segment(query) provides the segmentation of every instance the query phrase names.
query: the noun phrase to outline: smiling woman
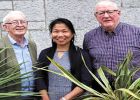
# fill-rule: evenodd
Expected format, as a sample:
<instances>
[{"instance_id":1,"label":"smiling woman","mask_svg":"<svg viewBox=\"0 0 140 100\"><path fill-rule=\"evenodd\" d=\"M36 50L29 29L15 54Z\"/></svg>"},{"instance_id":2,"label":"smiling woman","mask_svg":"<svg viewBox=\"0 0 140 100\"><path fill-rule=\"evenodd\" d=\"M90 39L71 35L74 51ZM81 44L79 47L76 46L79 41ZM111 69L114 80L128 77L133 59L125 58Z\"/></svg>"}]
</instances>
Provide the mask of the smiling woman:
<instances>
[{"instance_id":1,"label":"smiling woman","mask_svg":"<svg viewBox=\"0 0 140 100\"><path fill-rule=\"evenodd\" d=\"M91 68L91 63L89 59L90 59L87 53L80 48L74 45L74 38L75 32L74 28L72 24L68 19L62 18L58 18L51 22L49 27L51 38L52 36L52 47L42 50L39 56L39 58L38 60L40 64L38 67L42 68L43 67L50 70L60 73L60 71L51 63L49 59L47 59L47 56L51 58L60 64L66 67L65 68L65 69L70 72L80 81L84 83L89 86L91 85L91 77L83 63L80 55L80 51L83 52L84 56L84 57L86 60L87 65ZM54 74L53 73L49 73L45 71L40 70L37 74L37 77L42 77L42 79L38 79L36 83L37 83L37 88L40 92L43 100L71 100L76 97L82 94L84 91L83 89L72 83L72 82L65 78ZM44 66L49 66L47 67Z\"/></svg>"},{"instance_id":2,"label":"smiling woman","mask_svg":"<svg viewBox=\"0 0 140 100\"><path fill-rule=\"evenodd\" d=\"M68 51L68 50L70 43L71 39L73 38L73 34L69 28L64 24L63 23L59 23L55 25L54 26L51 34L53 42L55 42L57 45L57 51Z\"/></svg>"}]
</instances>

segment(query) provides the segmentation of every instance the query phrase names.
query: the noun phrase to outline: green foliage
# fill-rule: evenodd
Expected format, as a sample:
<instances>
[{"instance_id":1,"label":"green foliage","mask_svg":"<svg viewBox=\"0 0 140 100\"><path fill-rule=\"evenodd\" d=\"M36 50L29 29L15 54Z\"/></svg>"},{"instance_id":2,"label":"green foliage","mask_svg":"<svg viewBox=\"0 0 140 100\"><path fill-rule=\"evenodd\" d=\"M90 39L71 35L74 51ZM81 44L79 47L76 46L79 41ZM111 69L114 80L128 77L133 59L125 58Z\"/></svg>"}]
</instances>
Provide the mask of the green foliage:
<instances>
[{"instance_id":1,"label":"green foliage","mask_svg":"<svg viewBox=\"0 0 140 100\"><path fill-rule=\"evenodd\" d=\"M7 92L6 89L13 87L13 89L16 88L15 86L21 83L21 79L25 79L33 76L27 76L27 74L34 72L32 71L33 72L29 72L22 74L20 74L20 70L16 68L18 68L21 64L17 64L19 65L12 66L9 68L5 67L8 65L5 65L9 62L5 63L4 61L8 58L3 58L5 59L1 59L0 62L0 68L1 70L3 69L5 70L3 71L4 72L0 71L0 99L10 97L14 97L24 95L24 96L29 95L39 96L38 95L38 93L31 92L27 91L17 91L11 90L11 92ZM2 53L7 49L9 48L4 48L0 50L0 54ZM13 61L13 59L10 60Z\"/></svg>"},{"instance_id":2,"label":"green foliage","mask_svg":"<svg viewBox=\"0 0 140 100\"><path fill-rule=\"evenodd\" d=\"M89 72L92 76L100 85L105 91L105 93L101 93L93 89L78 81L71 73L64 69L64 67L59 64L48 57L48 58L51 62L53 64L62 72L60 73L55 72L48 70L45 71L47 71L60 75L68 79L80 87L84 89L90 93L90 94L85 95L79 98L79 99L80 100L140 100L140 78L134 81L132 81L132 79L136 72L140 70L140 68L132 69L130 70L129 68L130 62L132 58L132 55L130 51L124 60L118 67L117 71L115 72L114 72L110 69L104 66L101 66L97 71L100 78L100 80L90 71L86 65L85 61L82 54L81 55L81 56L86 67ZM104 73L104 71L105 71L112 75L114 78L115 79L114 84L115 89L113 90L110 84L108 79L107 78ZM44 68L40 69L42 70L46 70ZM78 98L76 99L77 100Z\"/></svg>"}]
</instances>

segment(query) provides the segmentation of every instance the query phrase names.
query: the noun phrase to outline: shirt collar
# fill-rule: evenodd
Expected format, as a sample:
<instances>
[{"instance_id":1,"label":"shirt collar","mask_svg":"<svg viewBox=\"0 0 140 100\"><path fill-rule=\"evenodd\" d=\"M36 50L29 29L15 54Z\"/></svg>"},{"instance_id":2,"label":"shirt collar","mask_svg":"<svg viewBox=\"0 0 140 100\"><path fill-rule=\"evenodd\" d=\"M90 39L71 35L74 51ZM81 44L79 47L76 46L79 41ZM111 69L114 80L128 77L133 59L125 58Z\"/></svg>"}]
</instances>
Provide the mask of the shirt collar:
<instances>
[{"instance_id":1,"label":"shirt collar","mask_svg":"<svg viewBox=\"0 0 140 100\"><path fill-rule=\"evenodd\" d=\"M119 34L120 31L122 27L122 23L120 22L117 26L114 31L110 33L106 31L106 30L101 27L102 31L107 35L115 35Z\"/></svg>"},{"instance_id":2,"label":"shirt collar","mask_svg":"<svg viewBox=\"0 0 140 100\"><path fill-rule=\"evenodd\" d=\"M108 36L112 36L117 34L114 32L109 32L105 30L105 29L101 27L101 32L106 35Z\"/></svg>"},{"instance_id":3,"label":"shirt collar","mask_svg":"<svg viewBox=\"0 0 140 100\"><path fill-rule=\"evenodd\" d=\"M18 45L16 41L8 34L8 37L12 45ZM27 46L28 44L28 40L24 37L23 47Z\"/></svg>"},{"instance_id":4,"label":"shirt collar","mask_svg":"<svg viewBox=\"0 0 140 100\"><path fill-rule=\"evenodd\" d=\"M122 29L123 24L120 22L115 29L114 32L116 35L120 33L121 27Z\"/></svg>"}]
</instances>

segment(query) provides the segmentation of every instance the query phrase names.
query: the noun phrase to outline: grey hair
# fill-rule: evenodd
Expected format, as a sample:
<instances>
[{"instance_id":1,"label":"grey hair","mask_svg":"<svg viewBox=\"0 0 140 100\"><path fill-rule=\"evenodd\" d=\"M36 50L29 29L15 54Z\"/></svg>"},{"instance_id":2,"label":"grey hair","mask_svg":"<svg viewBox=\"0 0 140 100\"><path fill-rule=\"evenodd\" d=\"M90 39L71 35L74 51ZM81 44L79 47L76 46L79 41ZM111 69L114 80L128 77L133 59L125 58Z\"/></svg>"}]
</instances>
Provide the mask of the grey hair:
<instances>
[{"instance_id":1,"label":"grey hair","mask_svg":"<svg viewBox=\"0 0 140 100\"><path fill-rule=\"evenodd\" d=\"M20 15L21 16L26 20L26 17L24 13L20 11L10 11L3 19L3 24L7 23L9 21L11 21L9 20L13 17L16 17L16 15Z\"/></svg>"},{"instance_id":2,"label":"grey hair","mask_svg":"<svg viewBox=\"0 0 140 100\"><path fill-rule=\"evenodd\" d=\"M111 0L102 0L98 2L95 6L95 11L96 11L98 6L106 5L104 6L108 5L107 6L109 5L110 7L110 5L114 7L115 9L120 10L117 4L118 3L116 3Z\"/></svg>"}]
</instances>

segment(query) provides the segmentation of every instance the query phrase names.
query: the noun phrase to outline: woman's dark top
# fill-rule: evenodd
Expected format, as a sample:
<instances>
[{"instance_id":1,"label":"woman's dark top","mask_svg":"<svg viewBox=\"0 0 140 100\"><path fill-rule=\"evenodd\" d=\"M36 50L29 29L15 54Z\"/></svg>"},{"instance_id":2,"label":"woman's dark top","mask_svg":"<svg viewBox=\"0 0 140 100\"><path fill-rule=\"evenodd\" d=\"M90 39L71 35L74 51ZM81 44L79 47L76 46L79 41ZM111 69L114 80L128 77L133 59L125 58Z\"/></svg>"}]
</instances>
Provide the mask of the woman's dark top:
<instances>
[{"instance_id":1,"label":"woman's dark top","mask_svg":"<svg viewBox=\"0 0 140 100\"><path fill-rule=\"evenodd\" d=\"M90 58L89 56L85 51L78 47L73 44L72 45L71 43L70 48L68 52L69 52L70 66L71 66L70 70L73 76L75 77L81 82L89 86L93 85L92 84L91 76L84 65L84 64L81 57L81 52L84 58L86 63L90 70L92 70ZM42 50L39 56L38 63L39 61L39 65L38 67L45 67L46 69L48 68L44 66L46 66L50 65L50 61L47 58L47 56L51 58L52 59L53 59L55 51L56 51L56 47L52 47ZM48 77L48 73L47 71L39 70L40 71L36 72L36 76L38 79L34 82L36 83L36 87L38 91L41 90L45 89L48 90L48 84L49 86L48 82L49 83ZM71 89L75 88L76 86L73 82ZM41 78L38 78L39 77Z\"/></svg>"}]
</instances>

